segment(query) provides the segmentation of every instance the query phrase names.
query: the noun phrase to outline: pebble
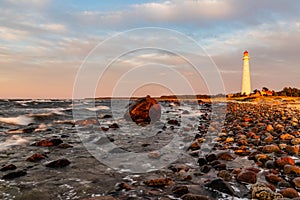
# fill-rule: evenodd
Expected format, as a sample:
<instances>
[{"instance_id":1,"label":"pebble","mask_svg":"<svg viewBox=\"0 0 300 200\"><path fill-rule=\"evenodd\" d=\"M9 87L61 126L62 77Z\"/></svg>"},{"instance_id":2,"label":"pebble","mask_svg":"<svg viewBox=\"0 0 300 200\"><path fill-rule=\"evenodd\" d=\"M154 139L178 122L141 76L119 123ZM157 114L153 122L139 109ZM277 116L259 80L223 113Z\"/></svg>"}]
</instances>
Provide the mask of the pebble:
<instances>
[{"instance_id":1,"label":"pebble","mask_svg":"<svg viewBox=\"0 0 300 200\"><path fill-rule=\"evenodd\" d=\"M52 138L54 139L44 139L38 142L33 143L31 146L35 146L48 147L57 146L62 143L64 142L62 140L57 138Z\"/></svg>"},{"instance_id":2,"label":"pebble","mask_svg":"<svg viewBox=\"0 0 300 200\"><path fill-rule=\"evenodd\" d=\"M288 164L284 166L283 173L287 175L300 175L300 168L298 166L288 165Z\"/></svg>"},{"instance_id":3,"label":"pebble","mask_svg":"<svg viewBox=\"0 0 300 200\"><path fill-rule=\"evenodd\" d=\"M187 186L183 186L177 185L173 187L172 190L173 193L180 197L181 196L185 195L185 194L189 193L189 190Z\"/></svg>"},{"instance_id":4,"label":"pebble","mask_svg":"<svg viewBox=\"0 0 300 200\"><path fill-rule=\"evenodd\" d=\"M210 200L210 198L206 196L202 195L194 194L186 194L182 196L181 199L184 200Z\"/></svg>"},{"instance_id":5,"label":"pebble","mask_svg":"<svg viewBox=\"0 0 300 200\"><path fill-rule=\"evenodd\" d=\"M23 176L24 176L28 173L24 170L21 170L17 171L11 172L3 176L2 179L6 179L4 180L17 178Z\"/></svg>"},{"instance_id":6,"label":"pebble","mask_svg":"<svg viewBox=\"0 0 300 200\"><path fill-rule=\"evenodd\" d=\"M273 192L271 189L262 183L257 183L253 185L252 186L252 199L261 200L277 200L284 197L281 194Z\"/></svg>"},{"instance_id":7,"label":"pebble","mask_svg":"<svg viewBox=\"0 0 300 200\"><path fill-rule=\"evenodd\" d=\"M53 168L60 168L65 167L69 165L70 165L71 162L67 159L63 158L64 159L59 159L48 163L47 162L46 167Z\"/></svg>"},{"instance_id":8,"label":"pebble","mask_svg":"<svg viewBox=\"0 0 300 200\"><path fill-rule=\"evenodd\" d=\"M265 176L267 181L271 183L276 184L279 182L285 181L280 177L277 177L279 176L272 174L270 174Z\"/></svg>"},{"instance_id":9,"label":"pebble","mask_svg":"<svg viewBox=\"0 0 300 200\"><path fill-rule=\"evenodd\" d=\"M294 183L295 187L300 188L300 177L295 177L297 178L294 178L292 182Z\"/></svg>"},{"instance_id":10,"label":"pebble","mask_svg":"<svg viewBox=\"0 0 300 200\"><path fill-rule=\"evenodd\" d=\"M47 155L43 154L36 153L26 159L26 161L33 162L39 161L43 159L48 158Z\"/></svg>"},{"instance_id":11,"label":"pebble","mask_svg":"<svg viewBox=\"0 0 300 200\"><path fill-rule=\"evenodd\" d=\"M172 185L174 183L173 179L169 178L157 178L159 179L155 179L144 181L144 182L147 186L154 187L163 187Z\"/></svg>"},{"instance_id":12,"label":"pebble","mask_svg":"<svg viewBox=\"0 0 300 200\"><path fill-rule=\"evenodd\" d=\"M257 177L256 173L255 173L251 171L242 171L242 172L238 174L237 179L240 182L248 183L252 184L256 183L257 179Z\"/></svg>"},{"instance_id":13,"label":"pebble","mask_svg":"<svg viewBox=\"0 0 300 200\"><path fill-rule=\"evenodd\" d=\"M280 192L278 192L284 196L282 197L290 198L294 198L299 197L299 195L297 191L293 188L287 188L282 190Z\"/></svg>"},{"instance_id":14,"label":"pebble","mask_svg":"<svg viewBox=\"0 0 300 200\"><path fill-rule=\"evenodd\" d=\"M292 157L286 156L284 157L282 157L276 160L276 165L281 168L282 168L287 164L291 165L295 165L295 163L294 159L290 158Z\"/></svg>"},{"instance_id":15,"label":"pebble","mask_svg":"<svg viewBox=\"0 0 300 200\"><path fill-rule=\"evenodd\" d=\"M207 187L211 189L219 191L233 196L234 194L235 196L235 193L233 189L230 184L223 179L222 178L219 178L215 179L210 182L205 184L205 187Z\"/></svg>"},{"instance_id":16,"label":"pebble","mask_svg":"<svg viewBox=\"0 0 300 200\"><path fill-rule=\"evenodd\" d=\"M276 153L280 152L280 149L278 145L267 145L263 147L262 152L265 153Z\"/></svg>"},{"instance_id":17,"label":"pebble","mask_svg":"<svg viewBox=\"0 0 300 200\"><path fill-rule=\"evenodd\" d=\"M10 164L8 165L7 165L1 168L0 171L3 171L14 170L18 168L13 164Z\"/></svg>"}]
</instances>

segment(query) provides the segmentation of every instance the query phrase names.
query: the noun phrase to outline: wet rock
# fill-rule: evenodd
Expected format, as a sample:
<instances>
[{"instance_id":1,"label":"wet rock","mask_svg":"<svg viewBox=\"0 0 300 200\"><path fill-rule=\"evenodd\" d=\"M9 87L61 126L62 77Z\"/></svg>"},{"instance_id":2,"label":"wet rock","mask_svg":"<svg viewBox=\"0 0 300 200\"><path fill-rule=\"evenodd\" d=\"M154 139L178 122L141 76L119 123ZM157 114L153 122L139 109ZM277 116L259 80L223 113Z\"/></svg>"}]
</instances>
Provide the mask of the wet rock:
<instances>
[{"instance_id":1,"label":"wet rock","mask_svg":"<svg viewBox=\"0 0 300 200\"><path fill-rule=\"evenodd\" d=\"M225 170L227 167L228 166L224 163L219 163L221 164L218 164L212 167L215 169L218 170Z\"/></svg>"},{"instance_id":2,"label":"wet rock","mask_svg":"<svg viewBox=\"0 0 300 200\"><path fill-rule=\"evenodd\" d=\"M148 95L146 98L142 98L137 100L132 104L129 106L127 111L124 116L125 119L129 121L133 121L138 124L148 124L152 122L159 121L161 116L161 107L156 100L152 98Z\"/></svg>"},{"instance_id":3,"label":"wet rock","mask_svg":"<svg viewBox=\"0 0 300 200\"><path fill-rule=\"evenodd\" d=\"M111 196L101 196L99 197L95 197L83 199L84 200L117 200L117 199Z\"/></svg>"},{"instance_id":4,"label":"wet rock","mask_svg":"<svg viewBox=\"0 0 300 200\"><path fill-rule=\"evenodd\" d=\"M198 162L199 166L202 166L207 164L207 162L205 158L199 158L197 162Z\"/></svg>"},{"instance_id":5,"label":"wet rock","mask_svg":"<svg viewBox=\"0 0 300 200\"><path fill-rule=\"evenodd\" d=\"M235 154L241 156L247 156L251 154L251 151L250 150L242 149L237 149L239 150L235 150Z\"/></svg>"},{"instance_id":6,"label":"wet rock","mask_svg":"<svg viewBox=\"0 0 300 200\"><path fill-rule=\"evenodd\" d=\"M267 181L271 183L276 184L279 182L284 181L281 177L277 177L279 176L272 174L268 174L270 175L266 175L265 177Z\"/></svg>"},{"instance_id":7,"label":"wet rock","mask_svg":"<svg viewBox=\"0 0 300 200\"><path fill-rule=\"evenodd\" d=\"M300 175L300 168L298 166L288 165L288 164L284 166L283 173L287 175Z\"/></svg>"},{"instance_id":8,"label":"wet rock","mask_svg":"<svg viewBox=\"0 0 300 200\"><path fill-rule=\"evenodd\" d=\"M189 191L188 187L186 186L175 186L172 188L172 192L176 195L179 196L179 197L188 193Z\"/></svg>"},{"instance_id":9,"label":"wet rock","mask_svg":"<svg viewBox=\"0 0 300 200\"><path fill-rule=\"evenodd\" d=\"M158 159L162 156L161 155L159 151L152 151L148 153L148 157L152 159Z\"/></svg>"},{"instance_id":10,"label":"wet rock","mask_svg":"<svg viewBox=\"0 0 300 200\"><path fill-rule=\"evenodd\" d=\"M295 165L295 163L294 159L290 158L292 157L287 156L286 157L282 157L276 160L276 165L281 168L282 168L287 164L291 165Z\"/></svg>"},{"instance_id":11,"label":"wet rock","mask_svg":"<svg viewBox=\"0 0 300 200\"><path fill-rule=\"evenodd\" d=\"M265 163L267 161L273 159L271 157L265 154L258 154L255 156L255 160L260 162Z\"/></svg>"},{"instance_id":12,"label":"wet rock","mask_svg":"<svg viewBox=\"0 0 300 200\"><path fill-rule=\"evenodd\" d=\"M114 124L109 125L109 128L113 129L117 129L120 128L118 124L116 123L112 123Z\"/></svg>"},{"instance_id":13,"label":"wet rock","mask_svg":"<svg viewBox=\"0 0 300 200\"><path fill-rule=\"evenodd\" d=\"M232 175L227 171L226 170L223 170L219 171L220 172L216 175L219 177L225 180L226 181L230 181L232 179Z\"/></svg>"},{"instance_id":14,"label":"wet rock","mask_svg":"<svg viewBox=\"0 0 300 200\"><path fill-rule=\"evenodd\" d=\"M2 179L6 179L4 180L17 178L23 176L24 176L28 173L24 170L18 170L20 171L15 171L7 174L2 177Z\"/></svg>"},{"instance_id":15,"label":"wet rock","mask_svg":"<svg viewBox=\"0 0 300 200\"><path fill-rule=\"evenodd\" d=\"M233 188L231 187L229 183L220 178L217 178L206 184L205 183L205 187L207 187L211 189L215 190L231 195L235 195Z\"/></svg>"},{"instance_id":16,"label":"wet rock","mask_svg":"<svg viewBox=\"0 0 300 200\"><path fill-rule=\"evenodd\" d=\"M217 155L213 153L209 153L211 154L207 154L205 157L207 161L208 162L212 162L218 159Z\"/></svg>"},{"instance_id":17,"label":"wet rock","mask_svg":"<svg viewBox=\"0 0 300 200\"><path fill-rule=\"evenodd\" d=\"M294 178L292 182L294 183L295 187L300 188L300 177L295 177L297 178Z\"/></svg>"},{"instance_id":18,"label":"wet rock","mask_svg":"<svg viewBox=\"0 0 300 200\"><path fill-rule=\"evenodd\" d=\"M281 194L273 192L270 188L261 183L257 183L253 185L252 186L252 199L263 200L277 200L283 197Z\"/></svg>"},{"instance_id":19,"label":"wet rock","mask_svg":"<svg viewBox=\"0 0 300 200\"><path fill-rule=\"evenodd\" d=\"M290 145L287 145L285 148L285 152L289 154L290 155L298 155L299 153L299 145L292 145L294 146Z\"/></svg>"},{"instance_id":20,"label":"wet rock","mask_svg":"<svg viewBox=\"0 0 300 200\"><path fill-rule=\"evenodd\" d=\"M294 145L299 145L300 143L300 138L295 138L291 140L291 143Z\"/></svg>"},{"instance_id":21,"label":"wet rock","mask_svg":"<svg viewBox=\"0 0 300 200\"><path fill-rule=\"evenodd\" d=\"M269 124L266 128L266 129L268 132L272 132L274 130L273 126Z\"/></svg>"},{"instance_id":22,"label":"wet rock","mask_svg":"<svg viewBox=\"0 0 300 200\"><path fill-rule=\"evenodd\" d=\"M256 183L257 179L257 177L256 173L255 173L251 171L242 171L239 175L238 173L237 179L240 183L241 182L252 184Z\"/></svg>"},{"instance_id":23,"label":"wet rock","mask_svg":"<svg viewBox=\"0 0 300 200\"><path fill-rule=\"evenodd\" d=\"M106 114L99 117L101 119L105 119L112 118L112 115Z\"/></svg>"},{"instance_id":24,"label":"wet rock","mask_svg":"<svg viewBox=\"0 0 300 200\"><path fill-rule=\"evenodd\" d=\"M75 124L81 126L95 125L99 125L99 121L95 118L87 118L89 119L80 120L76 121Z\"/></svg>"},{"instance_id":25,"label":"wet rock","mask_svg":"<svg viewBox=\"0 0 300 200\"><path fill-rule=\"evenodd\" d=\"M264 146L262 151L264 152L262 153L276 153L280 152L280 147L279 149L278 145L267 145L265 146Z\"/></svg>"},{"instance_id":26,"label":"wet rock","mask_svg":"<svg viewBox=\"0 0 300 200\"><path fill-rule=\"evenodd\" d=\"M269 160L265 163L265 167L268 169L272 169L276 168L275 162L273 160Z\"/></svg>"},{"instance_id":27,"label":"wet rock","mask_svg":"<svg viewBox=\"0 0 300 200\"><path fill-rule=\"evenodd\" d=\"M57 146L62 143L64 142L62 140L57 138L52 138L54 139L48 139L50 140L46 139L42 140L38 142L33 143L31 146L39 146L46 147Z\"/></svg>"},{"instance_id":28,"label":"wet rock","mask_svg":"<svg viewBox=\"0 0 300 200\"><path fill-rule=\"evenodd\" d=\"M160 178L156 179L148 180L144 182L147 186L154 187L162 187L169 186L173 184L173 179L169 178Z\"/></svg>"},{"instance_id":29,"label":"wet rock","mask_svg":"<svg viewBox=\"0 0 300 200\"><path fill-rule=\"evenodd\" d=\"M231 161L235 159L235 156L232 154L228 152L222 152L218 154L217 157L218 159L227 161Z\"/></svg>"},{"instance_id":30,"label":"wet rock","mask_svg":"<svg viewBox=\"0 0 300 200\"><path fill-rule=\"evenodd\" d=\"M295 136L288 134L284 134L280 136L280 139L283 140L291 140L295 138Z\"/></svg>"},{"instance_id":31,"label":"wet rock","mask_svg":"<svg viewBox=\"0 0 300 200\"><path fill-rule=\"evenodd\" d=\"M168 121L168 124L178 126L180 125L179 121L174 119L172 119Z\"/></svg>"},{"instance_id":32,"label":"wet rock","mask_svg":"<svg viewBox=\"0 0 300 200\"><path fill-rule=\"evenodd\" d=\"M184 200L210 200L210 198L206 196L202 195L194 194L186 194L182 196L181 199Z\"/></svg>"},{"instance_id":33,"label":"wet rock","mask_svg":"<svg viewBox=\"0 0 300 200\"><path fill-rule=\"evenodd\" d=\"M7 165L1 168L0 171L3 171L14 170L18 168L13 164L10 164L8 165Z\"/></svg>"},{"instance_id":34,"label":"wet rock","mask_svg":"<svg viewBox=\"0 0 300 200\"><path fill-rule=\"evenodd\" d=\"M43 159L48 158L47 155L43 154L36 153L26 159L26 161L33 162L39 161Z\"/></svg>"},{"instance_id":35,"label":"wet rock","mask_svg":"<svg viewBox=\"0 0 300 200\"><path fill-rule=\"evenodd\" d=\"M297 191L295 189L291 188L288 188L281 190L279 193L283 195L283 197L290 198L294 198L299 197L299 195Z\"/></svg>"},{"instance_id":36,"label":"wet rock","mask_svg":"<svg viewBox=\"0 0 300 200\"><path fill-rule=\"evenodd\" d=\"M200 167L200 171L204 173L208 173L211 169L212 167L208 165L204 165Z\"/></svg>"},{"instance_id":37,"label":"wet rock","mask_svg":"<svg viewBox=\"0 0 300 200\"><path fill-rule=\"evenodd\" d=\"M71 162L67 159L63 158L64 159L59 159L48 163L47 162L46 167L53 168L60 168L68 166L70 163Z\"/></svg>"},{"instance_id":38,"label":"wet rock","mask_svg":"<svg viewBox=\"0 0 300 200\"><path fill-rule=\"evenodd\" d=\"M121 183L120 183L116 185L116 189L117 191L124 190L128 191L133 189L134 188L127 183L123 182Z\"/></svg>"},{"instance_id":39,"label":"wet rock","mask_svg":"<svg viewBox=\"0 0 300 200\"><path fill-rule=\"evenodd\" d=\"M69 148L73 148L73 146L69 144L65 143L62 143L57 146L59 148L65 149Z\"/></svg>"}]
</instances>

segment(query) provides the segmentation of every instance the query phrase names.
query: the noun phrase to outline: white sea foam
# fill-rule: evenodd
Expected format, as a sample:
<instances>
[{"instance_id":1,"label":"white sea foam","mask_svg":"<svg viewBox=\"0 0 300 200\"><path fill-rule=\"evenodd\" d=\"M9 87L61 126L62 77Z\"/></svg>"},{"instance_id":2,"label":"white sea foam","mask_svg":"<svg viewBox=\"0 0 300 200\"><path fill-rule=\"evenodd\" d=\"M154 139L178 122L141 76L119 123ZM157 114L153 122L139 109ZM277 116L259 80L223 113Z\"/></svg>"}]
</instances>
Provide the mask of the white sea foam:
<instances>
[{"instance_id":1,"label":"white sea foam","mask_svg":"<svg viewBox=\"0 0 300 200\"><path fill-rule=\"evenodd\" d=\"M9 124L23 125L27 125L33 122L33 119L30 117L25 115L21 115L17 117L0 117L0 122L6 123Z\"/></svg>"},{"instance_id":2,"label":"white sea foam","mask_svg":"<svg viewBox=\"0 0 300 200\"><path fill-rule=\"evenodd\" d=\"M98 107L87 108L85 109L92 111L104 110L108 110L111 109L107 106L96 106Z\"/></svg>"},{"instance_id":3,"label":"white sea foam","mask_svg":"<svg viewBox=\"0 0 300 200\"><path fill-rule=\"evenodd\" d=\"M28 143L29 141L26 139L25 139L18 135L14 135L9 138L5 140L7 141L1 142L0 143L0 151L3 151L7 149L12 146L24 145Z\"/></svg>"}]
</instances>

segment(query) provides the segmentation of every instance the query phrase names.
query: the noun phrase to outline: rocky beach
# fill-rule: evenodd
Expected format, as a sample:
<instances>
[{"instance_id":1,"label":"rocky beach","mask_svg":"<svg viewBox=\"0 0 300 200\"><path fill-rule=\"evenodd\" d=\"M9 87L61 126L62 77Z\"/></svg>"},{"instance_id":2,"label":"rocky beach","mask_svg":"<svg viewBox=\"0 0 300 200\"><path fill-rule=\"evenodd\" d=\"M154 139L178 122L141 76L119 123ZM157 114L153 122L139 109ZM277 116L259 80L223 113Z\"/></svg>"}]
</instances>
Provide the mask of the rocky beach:
<instances>
[{"instance_id":1,"label":"rocky beach","mask_svg":"<svg viewBox=\"0 0 300 200\"><path fill-rule=\"evenodd\" d=\"M300 121L299 99L292 100L274 99L247 100L243 101L218 99L209 101L191 100L157 100L161 114L159 121L140 125L123 118L127 108L128 100L120 100L98 99L94 101L88 100L0 100L0 199L6 200L57 199L103 200L124 199L181 199L185 200L228 199L257 199L261 200L282 199L299 199L300 173L299 147L300 143Z\"/></svg>"}]
</instances>

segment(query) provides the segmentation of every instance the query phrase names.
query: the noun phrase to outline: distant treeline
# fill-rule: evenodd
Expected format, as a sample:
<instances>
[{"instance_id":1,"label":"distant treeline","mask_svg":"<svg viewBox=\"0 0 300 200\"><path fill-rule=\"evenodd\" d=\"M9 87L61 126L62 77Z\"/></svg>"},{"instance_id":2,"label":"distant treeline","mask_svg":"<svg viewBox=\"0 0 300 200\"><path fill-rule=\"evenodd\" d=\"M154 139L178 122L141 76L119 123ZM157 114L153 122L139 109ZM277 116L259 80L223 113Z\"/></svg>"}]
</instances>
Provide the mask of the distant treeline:
<instances>
[{"instance_id":1,"label":"distant treeline","mask_svg":"<svg viewBox=\"0 0 300 200\"><path fill-rule=\"evenodd\" d=\"M284 87L282 91L276 92L275 91L273 95L276 96L283 96L296 97L300 97L300 89L288 87Z\"/></svg>"},{"instance_id":2,"label":"distant treeline","mask_svg":"<svg viewBox=\"0 0 300 200\"><path fill-rule=\"evenodd\" d=\"M250 96L277 96L294 97L300 97L300 89L289 87L284 87L283 90L279 91L276 92L276 91L268 89L267 87L263 87L262 90L255 89ZM240 97L247 96L247 95L239 93L237 93L233 94L227 95L227 97Z\"/></svg>"}]
</instances>

